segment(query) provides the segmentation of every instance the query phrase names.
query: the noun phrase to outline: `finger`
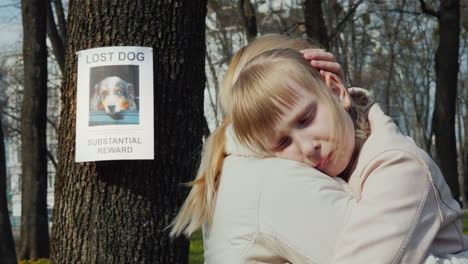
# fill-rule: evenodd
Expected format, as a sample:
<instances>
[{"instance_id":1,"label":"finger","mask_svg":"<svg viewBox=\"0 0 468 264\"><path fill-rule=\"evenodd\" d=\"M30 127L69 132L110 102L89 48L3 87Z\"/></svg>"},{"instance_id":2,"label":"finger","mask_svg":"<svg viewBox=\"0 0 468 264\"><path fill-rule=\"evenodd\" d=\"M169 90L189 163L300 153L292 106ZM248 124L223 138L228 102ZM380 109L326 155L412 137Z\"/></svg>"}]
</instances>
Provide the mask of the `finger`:
<instances>
[{"instance_id":1,"label":"finger","mask_svg":"<svg viewBox=\"0 0 468 264\"><path fill-rule=\"evenodd\" d=\"M304 53L308 53L313 52L311 53L317 52L321 52L325 53L326 51L323 49L315 48L311 49L313 48L310 48L306 49L300 50L300 52L306 54Z\"/></svg>"},{"instance_id":2,"label":"finger","mask_svg":"<svg viewBox=\"0 0 468 264\"><path fill-rule=\"evenodd\" d=\"M303 50L302 53L304 54L304 58L308 60L320 60L334 62L336 61L334 56L332 53L324 51L325 50L315 49L310 49L306 50Z\"/></svg>"},{"instance_id":3,"label":"finger","mask_svg":"<svg viewBox=\"0 0 468 264\"><path fill-rule=\"evenodd\" d=\"M326 80L327 72L322 70L319 71L320 75L320 76L323 82L324 81L325 83Z\"/></svg>"},{"instance_id":4,"label":"finger","mask_svg":"<svg viewBox=\"0 0 468 264\"><path fill-rule=\"evenodd\" d=\"M318 69L323 70L330 72L331 72L337 75L341 78L343 79L343 74L342 69L339 63L333 62L321 61L313 60L310 62L312 66Z\"/></svg>"}]
</instances>

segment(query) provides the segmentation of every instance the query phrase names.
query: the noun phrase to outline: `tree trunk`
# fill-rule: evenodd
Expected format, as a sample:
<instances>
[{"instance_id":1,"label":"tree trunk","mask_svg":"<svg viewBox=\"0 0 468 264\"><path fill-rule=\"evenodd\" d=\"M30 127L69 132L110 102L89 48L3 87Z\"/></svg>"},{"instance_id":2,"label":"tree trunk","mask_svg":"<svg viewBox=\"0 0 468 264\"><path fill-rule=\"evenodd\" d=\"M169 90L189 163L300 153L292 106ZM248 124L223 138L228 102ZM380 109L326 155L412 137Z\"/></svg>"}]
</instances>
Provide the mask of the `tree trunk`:
<instances>
[{"instance_id":1,"label":"tree trunk","mask_svg":"<svg viewBox=\"0 0 468 264\"><path fill-rule=\"evenodd\" d=\"M466 208L466 204L468 201L468 132L465 127L465 136L463 148L463 153L462 157L463 161L463 168L462 166L463 178L464 182L463 189L465 195L465 200L463 201Z\"/></svg>"},{"instance_id":2,"label":"tree trunk","mask_svg":"<svg viewBox=\"0 0 468 264\"><path fill-rule=\"evenodd\" d=\"M47 0L22 0L23 31L24 81L23 101L21 115L21 129L22 185L21 228L21 241L18 255L19 259L30 259L47 258L49 254L49 241L47 207L47 154L46 141L47 87L47 57L46 34L46 12L42 11L47 4Z\"/></svg>"},{"instance_id":3,"label":"tree trunk","mask_svg":"<svg viewBox=\"0 0 468 264\"><path fill-rule=\"evenodd\" d=\"M61 72L63 73L64 69L65 59L65 54L64 41L60 34L54 19L54 15L52 10L52 6L50 0L48 0L47 13L47 34L51 44L54 55Z\"/></svg>"},{"instance_id":4,"label":"tree trunk","mask_svg":"<svg viewBox=\"0 0 468 264\"><path fill-rule=\"evenodd\" d=\"M65 42L66 36L66 26L65 13L63 7L62 0L50 0L53 4L55 8L55 13L57 17L57 24L60 37L63 41L64 42Z\"/></svg>"},{"instance_id":5,"label":"tree trunk","mask_svg":"<svg viewBox=\"0 0 468 264\"><path fill-rule=\"evenodd\" d=\"M460 4L459 0L440 0L440 11L438 12L439 26L439 43L435 57L437 86L436 87L436 96L432 127L436 140L436 152L441 170L446 180L452 191L454 198L459 200L459 187L457 167L457 152L455 134L455 112L457 88L457 78L459 67L458 62L458 58L460 27L459 23L460 15Z\"/></svg>"},{"instance_id":6,"label":"tree trunk","mask_svg":"<svg viewBox=\"0 0 468 264\"><path fill-rule=\"evenodd\" d=\"M195 174L203 133L203 93L205 81L204 67L206 1L162 0L113 1L71 0L69 6L65 72L62 87L62 108L58 152L59 162L55 190L55 200L51 263L126 263L187 263L189 241L184 238L169 240L167 228L186 196L188 190L179 183L191 180ZM83 49L113 45L145 46L154 48L154 98L155 156L154 161L110 161L74 163L76 109L77 59L76 52Z\"/></svg>"},{"instance_id":7,"label":"tree trunk","mask_svg":"<svg viewBox=\"0 0 468 264\"><path fill-rule=\"evenodd\" d=\"M305 23L306 29L307 37L312 39L316 41L326 49L329 50L329 40L327 31L323 16L321 4L322 4L322 0L304 0L303 5Z\"/></svg>"},{"instance_id":8,"label":"tree trunk","mask_svg":"<svg viewBox=\"0 0 468 264\"><path fill-rule=\"evenodd\" d=\"M4 138L2 121L0 116L0 241L3 241L0 244L0 263L5 264L16 264L17 262L15 248L15 244L13 238L10 220L9 215L6 194L7 196L6 189L7 185L6 180L6 164L5 153Z\"/></svg>"},{"instance_id":9,"label":"tree trunk","mask_svg":"<svg viewBox=\"0 0 468 264\"><path fill-rule=\"evenodd\" d=\"M255 9L250 0L239 0L238 5L238 7L241 18L246 34L248 41L249 42L253 41L257 35L257 25L256 20Z\"/></svg>"}]
</instances>

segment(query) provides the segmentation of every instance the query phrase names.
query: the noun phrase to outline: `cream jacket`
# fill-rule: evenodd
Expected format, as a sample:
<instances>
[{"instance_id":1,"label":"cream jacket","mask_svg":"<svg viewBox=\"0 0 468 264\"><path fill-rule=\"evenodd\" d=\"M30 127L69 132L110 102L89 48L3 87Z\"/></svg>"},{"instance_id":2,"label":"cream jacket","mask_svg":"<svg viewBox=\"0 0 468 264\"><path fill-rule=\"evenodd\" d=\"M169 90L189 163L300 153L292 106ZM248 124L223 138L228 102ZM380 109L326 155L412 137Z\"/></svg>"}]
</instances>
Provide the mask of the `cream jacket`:
<instances>
[{"instance_id":1,"label":"cream jacket","mask_svg":"<svg viewBox=\"0 0 468 264\"><path fill-rule=\"evenodd\" d=\"M429 253L436 256L468 250L468 238L462 234L462 224L461 220L463 213L459 205L452 197L451 192L438 167L424 151L417 147L412 139L401 134L392 119L384 114L378 105L374 105L369 111L369 120L371 128L371 134L364 144L358 159L357 165L349 181L350 187L358 198L358 205L353 209L350 217L344 228L336 247L334 263L374 263L376 259L380 263L406 263L410 264L421 263L425 256Z\"/></svg>"},{"instance_id":2,"label":"cream jacket","mask_svg":"<svg viewBox=\"0 0 468 264\"><path fill-rule=\"evenodd\" d=\"M427 253L434 253L424 263L455 263L440 255L466 250L466 238L461 234L460 209L453 199L437 167L412 141L399 133L392 121L381 112L377 105L370 111L372 133L362 150L357 167L351 178L352 191L357 195L358 203L346 184L325 175L306 165L292 161L274 158L253 158L251 153L237 145L230 128L227 132L227 152L232 153L225 160L211 228L203 227L205 258L205 264L256 263L292 263L296 264L357 263L422 263Z\"/></svg>"}]
</instances>

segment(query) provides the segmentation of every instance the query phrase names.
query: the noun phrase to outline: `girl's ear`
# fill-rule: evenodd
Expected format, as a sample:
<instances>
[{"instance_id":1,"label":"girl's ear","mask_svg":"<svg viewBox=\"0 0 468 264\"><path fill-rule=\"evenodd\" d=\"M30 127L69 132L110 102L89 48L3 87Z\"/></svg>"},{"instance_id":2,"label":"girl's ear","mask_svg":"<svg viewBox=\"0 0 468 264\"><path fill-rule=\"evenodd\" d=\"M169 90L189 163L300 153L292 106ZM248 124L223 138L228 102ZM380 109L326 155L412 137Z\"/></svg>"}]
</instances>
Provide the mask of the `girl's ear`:
<instances>
[{"instance_id":1,"label":"girl's ear","mask_svg":"<svg viewBox=\"0 0 468 264\"><path fill-rule=\"evenodd\" d=\"M332 73L325 71L321 70L320 73L326 84L331 90L338 100L338 101L342 106L343 104L344 109L347 110L351 107L351 99L347 89L341 80L338 76Z\"/></svg>"}]
</instances>

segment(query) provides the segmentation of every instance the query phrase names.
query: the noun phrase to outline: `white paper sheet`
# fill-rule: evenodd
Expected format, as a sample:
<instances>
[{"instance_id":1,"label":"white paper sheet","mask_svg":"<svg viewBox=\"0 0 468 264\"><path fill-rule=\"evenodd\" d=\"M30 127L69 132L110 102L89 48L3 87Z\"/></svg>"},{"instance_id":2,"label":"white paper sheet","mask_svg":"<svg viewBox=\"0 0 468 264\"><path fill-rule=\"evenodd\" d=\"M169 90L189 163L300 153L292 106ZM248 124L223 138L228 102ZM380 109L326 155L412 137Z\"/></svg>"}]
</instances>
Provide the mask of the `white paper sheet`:
<instances>
[{"instance_id":1,"label":"white paper sheet","mask_svg":"<svg viewBox=\"0 0 468 264\"><path fill-rule=\"evenodd\" d=\"M76 137L75 162L110 160L154 159L153 91L153 59L152 48L146 47L119 47L106 47L83 50L78 52L77 101Z\"/></svg>"}]
</instances>

